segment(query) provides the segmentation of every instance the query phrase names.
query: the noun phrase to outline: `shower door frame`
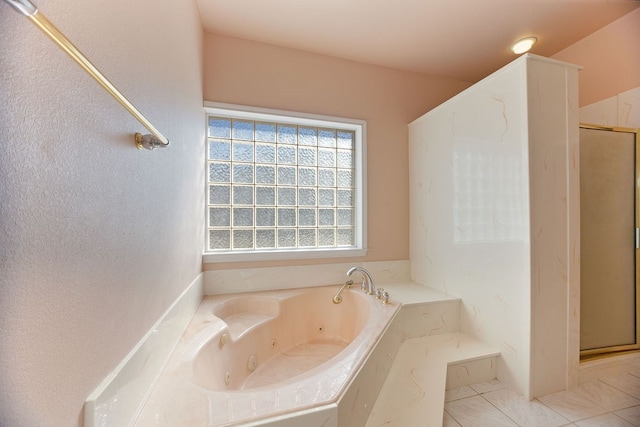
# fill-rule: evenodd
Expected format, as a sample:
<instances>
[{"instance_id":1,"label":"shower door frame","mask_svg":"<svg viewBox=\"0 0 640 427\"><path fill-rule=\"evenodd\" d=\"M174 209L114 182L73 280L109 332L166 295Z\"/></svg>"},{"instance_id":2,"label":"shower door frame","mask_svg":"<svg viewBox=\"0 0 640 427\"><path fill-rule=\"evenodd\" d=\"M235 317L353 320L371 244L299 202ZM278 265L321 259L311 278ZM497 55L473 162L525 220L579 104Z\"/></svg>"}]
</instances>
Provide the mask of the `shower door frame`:
<instances>
[{"instance_id":1,"label":"shower door frame","mask_svg":"<svg viewBox=\"0 0 640 427\"><path fill-rule=\"evenodd\" d=\"M634 217L635 221L635 323L635 343L583 350L580 350L580 358L612 355L620 352L640 350L640 315L639 311L640 307L640 144L639 137L640 129L628 128L612 126L608 126L580 123L578 127L586 129L599 130L614 132L621 132L634 134L635 166L635 183L634 187L635 191L635 213Z\"/></svg>"}]
</instances>

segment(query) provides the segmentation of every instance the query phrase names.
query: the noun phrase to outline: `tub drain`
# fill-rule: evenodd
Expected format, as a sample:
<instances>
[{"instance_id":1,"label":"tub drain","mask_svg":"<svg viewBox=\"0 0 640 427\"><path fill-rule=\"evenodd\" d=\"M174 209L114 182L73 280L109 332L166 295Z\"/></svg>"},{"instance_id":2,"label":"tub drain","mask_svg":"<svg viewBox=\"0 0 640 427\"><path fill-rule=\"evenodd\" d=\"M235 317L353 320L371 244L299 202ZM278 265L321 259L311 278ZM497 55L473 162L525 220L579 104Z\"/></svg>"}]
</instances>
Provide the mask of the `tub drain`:
<instances>
[{"instance_id":1,"label":"tub drain","mask_svg":"<svg viewBox=\"0 0 640 427\"><path fill-rule=\"evenodd\" d=\"M229 372L226 372L225 375L224 379L225 383L225 385L229 385L229 384L231 381L231 376Z\"/></svg>"}]
</instances>

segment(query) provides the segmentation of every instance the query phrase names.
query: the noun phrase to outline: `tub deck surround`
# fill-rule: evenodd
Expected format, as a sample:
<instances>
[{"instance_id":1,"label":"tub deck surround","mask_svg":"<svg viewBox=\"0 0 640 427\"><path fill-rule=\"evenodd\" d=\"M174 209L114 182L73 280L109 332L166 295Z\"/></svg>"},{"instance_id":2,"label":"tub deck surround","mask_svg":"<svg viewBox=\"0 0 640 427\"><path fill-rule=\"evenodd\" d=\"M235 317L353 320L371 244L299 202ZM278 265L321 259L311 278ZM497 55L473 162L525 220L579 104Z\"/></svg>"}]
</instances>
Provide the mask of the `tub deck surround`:
<instances>
[{"instance_id":1,"label":"tub deck surround","mask_svg":"<svg viewBox=\"0 0 640 427\"><path fill-rule=\"evenodd\" d=\"M392 283L410 282L410 264L408 260L398 260L396 261L380 261L355 263L340 263L323 265L320 269L318 265L249 268L218 270L208 270L204 272L205 295L237 294L241 284L241 292L257 292L278 289L295 289L305 287L318 287L330 284L344 283L349 277L345 274L352 266L359 266L365 268L373 276L377 287ZM360 279L356 278L353 283L358 283Z\"/></svg>"},{"instance_id":2,"label":"tub deck surround","mask_svg":"<svg viewBox=\"0 0 640 427\"><path fill-rule=\"evenodd\" d=\"M268 360L258 354L258 368L250 378L232 372L229 391L219 373L213 379L202 379L202 375L211 375L216 371L212 366L225 358L212 359L198 367L197 359L203 362L219 350L241 342L271 323L287 309L283 304L310 294L313 300L331 301L339 286L205 297L159 380L136 425L141 426L171 426L178 425L201 426L236 425L274 427L326 427L375 425L378 416L389 409L400 408L412 399L416 384L410 380L408 389L401 369L413 364L428 377L429 387L424 388L428 400L434 400L437 404L427 403L429 417L442 421L445 389L495 378L495 360L486 361L483 357L496 351L460 335L460 299L412 282L403 282L383 285L391 295L392 305L386 306L355 288L345 291L343 303L325 308L325 314L340 306L350 313L369 310L370 317L360 326L355 318L348 321L336 313L334 317L351 326L334 333L341 337L324 357L330 360L304 361L306 348L302 345L293 352L302 354L302 370L309 369L293 378L288 363L279 361L277 355ZM298 308L305 321L300 323L310 336L318 332L312 308L303 307L300 300L289 306ZM247 359L239 356L241 368L246 371ZM331 322L323 325L325 333L333 329ZM346 305L355 301L365 302L361 307ZM232 323L237 320L237 325L227 325L221 317ZM229 334L222 345L220 339L225 333ZM245 379L233 384L235 376ZM253 307L257 316L247 314ZM325 341L323 345L333 346L330 341ZM389 375L392 369L401 373ZM411 425L432 425L418 422ZM392 408L388 403L401 405ZM351 338L351 343L340 349Z\"/></svg>"},{"instance_id":3,"label":"tub deck surround","mask_svg":"<svg viewBox=\"0 0 640 427\"><path fill-rule=\"evenodd\" d=\"M168 425L213 426L236 425L254 420L335 404L397 312L399 304L393 301L387 305L355 288L343 292L343 301L340 305L331 302L338 286L213 296L204 298L145 406L136 425Z\"/></svg>"},{"instance_id":4,"label":"tub deck surround","mask_svg":"<svg viewBox=\"0 0 640 427\"><path fill-rule=\"evenodd\" d=\"M103 426L124 426L132 424L140 412L147 397L153 388L159 374L183 335L187 326L200 305L203 297L203 276L201 273L177 299L113 372L106 378L86 400L84 410L84 427Z\"/></svg>"}]
</instances>

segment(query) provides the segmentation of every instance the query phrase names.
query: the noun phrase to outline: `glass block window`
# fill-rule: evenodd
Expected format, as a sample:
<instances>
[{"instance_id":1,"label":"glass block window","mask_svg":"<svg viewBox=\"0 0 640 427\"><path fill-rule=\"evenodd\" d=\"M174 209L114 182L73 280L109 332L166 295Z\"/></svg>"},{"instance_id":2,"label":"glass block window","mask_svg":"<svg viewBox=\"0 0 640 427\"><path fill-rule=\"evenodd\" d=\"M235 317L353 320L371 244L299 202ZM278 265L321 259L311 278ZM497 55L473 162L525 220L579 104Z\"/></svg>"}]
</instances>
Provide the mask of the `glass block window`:
<instances>
[{"instance_id":1,"label":"glass block window","mask_svg":"<svg viewBox=\"0 0 640 427\"><path fill-rule=\"evenodd\" d=\"M285 115L214 108L207 116L207 221L206 253L217 253L304 251L313 251L363 247L363 211L362 148L363 122L348 123Z\"/></svg>"}]
</instances>

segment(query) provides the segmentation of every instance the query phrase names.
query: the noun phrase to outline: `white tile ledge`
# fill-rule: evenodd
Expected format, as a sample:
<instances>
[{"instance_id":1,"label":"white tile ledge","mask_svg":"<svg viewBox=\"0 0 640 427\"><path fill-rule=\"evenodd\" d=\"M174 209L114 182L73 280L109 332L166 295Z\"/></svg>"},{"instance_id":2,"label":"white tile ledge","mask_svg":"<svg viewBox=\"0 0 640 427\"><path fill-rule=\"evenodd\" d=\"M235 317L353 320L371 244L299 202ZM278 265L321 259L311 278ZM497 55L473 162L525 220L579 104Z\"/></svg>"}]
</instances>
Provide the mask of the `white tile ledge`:
<instances>
[{"instance_id":1,"label":"white tile ledge","mask_svg":"<svg viewBox=\"0 0 640 427\"><path fill-rule=\"evenodd\" d=\"M486 358L494 358L500 355L499 351L462 333L458 332L410 339L402 344L367 422L366 426L371 427L385 424L396 425L415 425L436 426L442 424L447 374L447 369L449 365L475 361Z\"/></svg>"},{"instance_id":2,"label":"white tile ledge","mask_svg":"<svg viewBox=\"0 0 640 427\"><path fill-rule=\"evenodd\" d=\"M214 295L234 293L322 286L343 284L348 278L345 273L353 266L359 266L367 269L373 277L377 286L382 287L390 283L400 283L410 281L410 262L406 260L398 260L394 261L350 262L316 265L301 265L282 267L243 268L219 270L208 270L204 272L204 287L205 295Z\"/></svg>"},{"instance_id":3,"label":"white tile ledge","mask_svg":"<svg viewBox=\"0 0 640 427\"><path fill-rule=\"evenodd\" d=\"M166 311L149 331L115 369L102 382L87 399L84 406L84 427L132 425L180 338L183 332L202 300L203 294L203 275L201 272Z\"/></svg>"},{"instance_id":4,"label":"white tile ledge","mask_svg":"<svg viewBox=\"0 0 640 427\"><path fill-rule=\"evenodd\" d=\"M391 299L398 302L403 306L415 305L429 303L455 301L460 301L460 298L451 296L442 292L415 282L399 282L378 286L382 287L389 292Z\"/></svg>"}]
</instances>

